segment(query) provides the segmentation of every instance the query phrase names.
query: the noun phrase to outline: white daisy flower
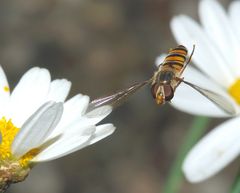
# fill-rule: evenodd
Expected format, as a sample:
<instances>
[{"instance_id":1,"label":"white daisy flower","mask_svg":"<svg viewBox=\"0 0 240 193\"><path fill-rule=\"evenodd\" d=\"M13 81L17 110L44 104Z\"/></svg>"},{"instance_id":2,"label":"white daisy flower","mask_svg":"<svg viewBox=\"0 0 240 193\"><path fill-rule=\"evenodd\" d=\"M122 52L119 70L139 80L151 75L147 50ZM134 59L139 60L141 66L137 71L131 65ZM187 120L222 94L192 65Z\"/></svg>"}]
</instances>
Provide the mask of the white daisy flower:
<instances>
[{"instance_id":1,"label":"white daisy flower","mask_svg":"<svg viewBox=\"0 0 240 193\"><path fill-rule=\"evenodd\" d=\"M35 67L25 73L11 93L4 72L0 66L0 131L1 135L0 142L0 171L1 175L0 182L0 190L6 188L9 183L21 181L27 176L31 167L36 163L56 159L76 151L94 143L104 138L112 133L115 128L112 124L95 125L111 112L111 107L105 106L93 109L89 113L87 110L89 102L89 97L85 95L79 94L64 102L70 90L71 84L68 80L64 79L51 80L49 71L43 68Z\"/></svg>"},{"instance_id":2,"label":"white daisy flower","mask_svg":"<svg viewBox=\"0 0 240 193\"><path fill-rule=\"evenodd\" d=\"M197 45L192 59L197 68L193 68L190 63L184 74L185 79L191 82L206 88L222 95L235 104L236 108L239 112L240 96L240 92L238 92L240 88L240 62L238 55L240 52L240 29L238 22L239 14L237 10L239 3L238 1L232 3L230 7L229 16L225 13L223 8L214 0L202 0L200 2L199 13L202 26L189 17L184 15L176 16L171 22L171 28L177 42L184 45L191 51L193 44ZM182 83L176 91L176 96L171 103L179 109L193 114L211 116L213 117L228 116L219 109L209 100L197 93L196 94L187 86Z\"/></svg>"},{"instance_id":3,"label":"white daisy flower","mask_svg":"<svg viewBox=\"0 0 240 193\"><path fill-rule=\"evenodd\" d=\"M182 15L175 17L171 22L171 28L175 37L179 43L185 45L190 49L194 43L196 48L193 58L194 63L197 67L188 66L184 75L185 79L195 84L203 87L225 96L229 101L233 101L239 115L240 95L240 61L239 57L240 49L240 27L239 23L240 13L240 1L233 1L230 5L228 15L221 5L215 0L200 0L199 13L202 26L189 17ZM216 128L205 137L190 151L185 160L183 166L183 170L188 180L192 182L200 182L215 174L227 165L239 155L240 151L240 116L228 121ZM211 102L187 86L182 83L176 91L176 95L172 102L175 107L186 112L194 114L216 117L227 116Z\"/></svg>"}]
</instances>

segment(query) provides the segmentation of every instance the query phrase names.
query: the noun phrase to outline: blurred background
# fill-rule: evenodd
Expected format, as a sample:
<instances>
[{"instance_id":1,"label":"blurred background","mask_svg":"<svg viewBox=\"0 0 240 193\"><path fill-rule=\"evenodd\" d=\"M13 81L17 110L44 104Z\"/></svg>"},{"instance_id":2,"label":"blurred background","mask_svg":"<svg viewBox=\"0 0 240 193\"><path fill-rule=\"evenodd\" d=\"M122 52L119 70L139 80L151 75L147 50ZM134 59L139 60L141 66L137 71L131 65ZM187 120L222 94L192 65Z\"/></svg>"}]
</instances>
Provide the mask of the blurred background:
<instances>
[{"instance_id":1,"label":"blurred background","mask_svg":"<svg viewBox=\"0 0 240 193\"><path fill-rule=\"evenodd\" d=\"M12 88L16 85L19 79L25 71L34 66L39 66L49 69L53 78L67 78L73 82L70 97L78 93L90 95L92 99L129 86L133 83L149 79L155 69L154 62L156 56L177 45L169 28L169 21L174 15L186 14L198 20L198 1L184 0L91 0L33 0L29 1L21 0L16 1L2 0L0 4L0 61L7 75ZM12 186L9 191L13 193L41 193L45 192L56 193L153 193L162 192L168 173L186 133L191 124L193 116L177 111L167 104L161 107L157 106L151 96L149 87L145 87L130 98L128 102L114 111L107 119L103 120L104 124L111 121L117 128L116 132L111 136L89 147L61 159L39 165L33 169L26 181ZM233 163L221 173L211 179L199 184L191 184L185 181L180 192L209 193L216 192L221 193L226 192L234 176L237 163ZM208 130L224 120L214 119ZM220 0L226 8L230 0Z\"/></svg>"}]
</instances>

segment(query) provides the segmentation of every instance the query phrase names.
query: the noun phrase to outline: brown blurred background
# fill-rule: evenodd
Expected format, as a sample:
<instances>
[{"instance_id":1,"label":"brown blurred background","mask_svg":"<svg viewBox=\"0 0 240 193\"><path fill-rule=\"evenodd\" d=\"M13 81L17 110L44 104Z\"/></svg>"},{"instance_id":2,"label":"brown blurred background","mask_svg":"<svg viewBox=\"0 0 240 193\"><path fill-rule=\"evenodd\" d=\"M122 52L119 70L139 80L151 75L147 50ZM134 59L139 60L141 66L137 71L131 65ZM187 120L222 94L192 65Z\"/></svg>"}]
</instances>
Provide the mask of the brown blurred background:
<instances>
[{"instance_id":1,"label":"brown blurred background","mask_svg":"<svg viewBox=\"0 0 240 193\"><path fill-rule=\"evenodd\" d=\"M198 1L182 0L101 0L33 0L29 1L21 0L16 1L2 0L0 4L0 62L8 76L11 86L15 86L22 74L32 66L39 66L49 69L53 78L60 78L65 77L73 82L70 97L80 92L89 95L93 98L109 93L128 86L135 82L146 80L152 75L154 68L153 64L156 56L177 45L169 29L169 21L175 15L182 13L197 19L198 15L197 11ZM159 108L152 99L148 87L146 87L130 98L128 102L113 112L103 123L112 122L118 128L113 135L98 143L61 159L47 163L41 164L34 168L25 182L12 186L9 191L13 193L77 193L153 193L162 192L167 175L185 134L192 121L193 116L178 111L167 105ZM235 172L235 163L215 177L203 183L192 185L186 182L182 186L181 192L208 193L216 192L221 193L226 192ZM210 128L223 120L214 120ZM225 7L230 2L227 0L221 0Z\"/></svg>"}]
</instances>

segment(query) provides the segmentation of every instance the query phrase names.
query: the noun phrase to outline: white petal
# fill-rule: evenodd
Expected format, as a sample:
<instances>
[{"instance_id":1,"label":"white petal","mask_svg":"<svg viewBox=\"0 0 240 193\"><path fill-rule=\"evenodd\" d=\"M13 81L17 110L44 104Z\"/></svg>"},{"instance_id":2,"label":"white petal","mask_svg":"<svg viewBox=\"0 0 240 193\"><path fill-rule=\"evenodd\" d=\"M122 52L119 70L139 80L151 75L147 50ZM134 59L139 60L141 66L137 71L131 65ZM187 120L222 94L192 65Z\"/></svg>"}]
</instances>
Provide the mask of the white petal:
<instances>
[{"instance_id":1,"label":"white petal","mask_svg":"<svg viewBox=\"0 0 240 193\"><path fill-rule=\"evenodd\" d=\"M51 145L44 150L33 159L32 162L37 162L48 161L62 157L78 150L83 148L87 146L90 139L95 130L95 126L88 126L90 127L85 127L85 132L77 133L66 134L56 142Z\"/></svg>"},{"instance_id":2,"label":"white petal","mask_svg":"<svg viewBox=\"0 0 240 193\"><path fill-rule=\"evenodd\" d=\"M72 114L78 114L78 116L82 116L85 113L88 106L89 101L89 97L86 95L85 95L80 94L76 95L64 103L64 106L65 112L64 112L67 117L65 118L70 119L68 118L72 117Z\"/></svg>"},{"instance_id":3,"label":"white petal","mask_svg":"<svg viewBox=\"0 0 240 193\"><path fill-rule=\"evenodd\" d=\"M47 102L49 103L46 103L37 110L23 125L20 131L17 135L12 145L12 152L16 157L20 157L32 149L40 146L44 141L47 137L55 128L61 118L63 110L63 104L61 103Z\"/></svg>"},{"instance_id":4,"label":"white petal","mask_svg":"<svg viewBox=\"0 0 240 193\"><path fill-rule=\"evenodd\" d=\"M240 27L239 22L240 14L239 9L240 11L240 1L234 1L232 2L231 3L229 8L230 18L230 19L232 23L233 28L235 29L235 34L236 32L237 36L239 39L240 41Z\"/></svg>"},{"instance_id":5,"label":"white petal","mask_svg":"<svg viewBox=\"0 0 240 193\"><path fill-rule=\"evenodd\" d=\"M67 130L63 133L63 137L58 140L58 141L47 148L34 158L32 161L35 162L47 161L59 158L69 154L83 148L96 142L108 136L114 132L115 128L112 124L108 124L100 125L96 127L91 125L87 125L86 123L80 122L73 125Z\"/></svg>"},{"instance_id":6,"label":"white petal","mask_svg":"<svg viewBox=\"0 0 240 193\"><path fill-rule=\"evenodd\" d=\"M85 95L78 94L70 99L65 103L64 104L64 110L63 115L59 124L50 137L57 135L60 133L64 132L66 128L71 129L69 126L80 119L81 119L86 110L88 106L89 101L89 97ZM92 123L91 125L93 125Z\"/></svg>"},{"instance_id":7,"label":"white petal","mask_svg":"<svg viewBox=\"0 0 240 193\"><path fill-rule=\"evenodd\" d=\"M51 100L57 102L64 102L69 93L71 86L71 82L65 79L57 79L53 81L52 81L50 85L50 88L46 101L50 101Z\"/></svg>"},{"instance_id":8,"label":"white petal","mask_svg":"<svg viewBox=\"0 0 240 193\"><path fill-rule=\"evenodd\" d=\"M226 88L228 88L235 80L233 74L229 71L229 67L226 65L226 61L223 60L221 55L217 49L212 45L214 44L206 35L199 25L194 21L190 18L186 16L179 16L172 19L171 24L171 28L174 35L178 43L185 45L190 51L194 43L197 46L193 55L193 61L199 68L202 71L218 83Z\"/></svg>"},{"instance_id":9,"label":"white petal","mask_svg":"<svg viewBox=\"0 0 240 193\"><path fill-rule=\"evenodd\" d=\"M107 105L103 106L102 106L94 109L86 114L86 117L89 118L93 119L97 119L99 123L103 118L104 118L111 113L112 109L112 107Z\"/></svg>"},{"instance_id":10,"label":"white petal","mask_svg":"<svg viewBox=\"0 0 240 193\"><path fill-rule=\"evenodd\" d=\"M96 125L98 123L111 113L112 109L112 107L107 105L103 106L102 106L95 109L89 112L78 121L81 121L83 125L85 124L92 125Z\"/></svg>"},{"instance_id":11,"label":"white petal","mask_svg":"<svg viewBox=\"0 0 240 193\"><path fill-rule=\"evenodd\" d=\"M110 135L114 132L116 128L111 124L102 124L104 125L100 125L96 127L96 131L92 137L90 143L90 145L95 143L106 137Z\"/></svg>"},{"instance_id":12,"label":"white petal","mask_svg":"<svg viewBox=\"0 0 240 193\"><path fill-rule=\"evenodd\" d=\"M204 180L212 176L218 172L226 166L237 157L240 153L240 144L239 140L240 136L240 130L239 128L240 118L238 117L224 123L216 128L207 135L199 142L192 149L187 156L184 162L183 166L183 170L187 178L191 182L199 182Z\"/></svg>"},{"instance_id":13,"label":"white petal","mask_svg":"<svg viewBox=\"0 0 240 193\"><path fill-rule=\"evenodd\" d=\"M61 119L60 123L51 135L52 136L48 136L51 138L58 135L62 133L66 133L70 132L71 133L75 131L75 127L77 130L78 128L87 127L94 125L95 125L103 119L108 115L109 115L112 109L110 106L104 106L97 108L81 117L79 113L78 114L69 111L69 115L66 117L69 117L69 119L64 121Z\"/></svg>"},{"instance_id":14,"label":"white petal","mask_svg":"<svg viewBox=\"0 0 240 193\"><path fill-rule=\"evenodd\" d=\"M213 0L202 0L199 8L200 18L207 35L211 38L212 42L215 42L212 45L213 48L220 51L219 54L219 58L224 61L235 77L239 77L240 73L240 69L239 67L240 63L238 55L239 55L240 47L240 42L237 37L233 30L232 26L223 8L217 1Z\"/></svg>"},{"instance_id":15,"label":"white petal","mask_svg":"<svg viewBox=\"0 0 240 193\"><path fill-rule=\"evenodd\" d=\"M36 111L38 107L42 105L45 101L44 100L47 95L49 90L50 80L50 75L48 70L39 68L38 67L34 67L25 73L14 90L11 96L11 109L10 116L13 120L14 124L20 127L27 118Z\"/></svg>"},{"instance_id":16,"label":"white petal","mask_svg":"<svg viewBox=\"0 0 240 193\"><path fill-rule=\"evenodd\" d=\"M5 115L4 115L6 110L6 108L9 102L10 95L10 91L7 79L5 74L3 70L1 64L0 66L0 114L1 118L3 116L7 116Z\"/></svg>"},{"instance_id":17,"label":"white petal","mask_svg":"<svg viewBox=\"0 0 240 193\"><path fill-rule=\"evenodd\" d=\"M227 114L219 108L212 102L197 91L194 89L183 83L182 82L176 90L175 95L172 101L171 102L172 105L178 109L186 112L191 114L208 116L215 117L225 117L230 116ZM186 81L188 81L203 88L219 93L219 95L224 96L230 103L234 105L235 102L220 88L213 82L208 78L198 71L192 67L188 66L183 74ZM237 105L235 103L236 109L238 109Z\"/></svg>"}]
</instances>

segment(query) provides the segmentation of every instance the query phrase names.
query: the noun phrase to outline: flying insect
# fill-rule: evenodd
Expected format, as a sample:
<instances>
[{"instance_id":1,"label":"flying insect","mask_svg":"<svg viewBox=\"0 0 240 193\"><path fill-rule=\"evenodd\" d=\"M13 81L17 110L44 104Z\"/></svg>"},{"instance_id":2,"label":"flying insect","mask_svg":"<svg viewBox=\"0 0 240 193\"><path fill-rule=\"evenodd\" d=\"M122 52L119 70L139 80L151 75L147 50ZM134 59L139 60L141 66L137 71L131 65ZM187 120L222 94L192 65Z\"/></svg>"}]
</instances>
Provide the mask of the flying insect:
<instances>
[{"instance_id":1,"label":"flying insect","mask_svg":"<svg viewBox=\"0 0 240 193\"><path fill-rule=\"evenodd\" d=\"M162 63L158 67L151 78L145 81L137 83L125 89L119 91L113 94L103 97L91 101L89 108L94 108L105 105L109 105L113 108L123 103L130 96L138 90L146 85L151 85L151 92L153 97L158 105L161 105L167 102L170 102L174 96L175 91L180 84L183 83L191 87L197 91L208 99L221 109L228 114L232 115L236 114L236 111L232 104L224 97L214 92L204 88L202 88L194 84L184 80L182 74L190 62L193 55L195 49L195 45L193 45L193 49L189 57L187 57L188 51L186 47L182 45L178 45L175 49L170 49L167 55Z\"/></svg>"}]
</instances>

